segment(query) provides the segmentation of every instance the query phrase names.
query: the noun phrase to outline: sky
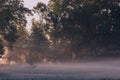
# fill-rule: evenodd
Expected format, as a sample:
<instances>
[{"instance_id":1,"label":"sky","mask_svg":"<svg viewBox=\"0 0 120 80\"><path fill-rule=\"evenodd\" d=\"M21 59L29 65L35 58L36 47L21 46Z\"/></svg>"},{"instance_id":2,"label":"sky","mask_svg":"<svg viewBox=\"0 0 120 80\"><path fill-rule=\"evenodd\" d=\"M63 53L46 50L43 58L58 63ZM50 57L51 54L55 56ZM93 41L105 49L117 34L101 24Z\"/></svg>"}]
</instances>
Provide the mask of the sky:
<instances>
[{"instance_id":1,"label":"sky","mask_svg":"<svg viewBox=\"0 0 120 80\"><path fill-rule=\"evenodd\" d=\"M48 4L48 0L24 0L24 4L26 8L27 7L31 9L32 9L33 5L34 6L39 2L45 2L43 3Z\"/></svg>"},{"instance_id":2,"label":"sky","mask_svg":"<svg viewBox=\"0 0 120 80\"><path fill-rule=\"evenodd\" d=\"M24 0L24 6L30 9L31 9L35 6L36 6L38 2L42 2L46 4L48 4L48 1L50 0ZM37 21L39 18L37 14L34 14L34 16L26 16L27 20L27 28L29 32L31 24L31 19L35 18Z\"/></svg>"}]
</instances>

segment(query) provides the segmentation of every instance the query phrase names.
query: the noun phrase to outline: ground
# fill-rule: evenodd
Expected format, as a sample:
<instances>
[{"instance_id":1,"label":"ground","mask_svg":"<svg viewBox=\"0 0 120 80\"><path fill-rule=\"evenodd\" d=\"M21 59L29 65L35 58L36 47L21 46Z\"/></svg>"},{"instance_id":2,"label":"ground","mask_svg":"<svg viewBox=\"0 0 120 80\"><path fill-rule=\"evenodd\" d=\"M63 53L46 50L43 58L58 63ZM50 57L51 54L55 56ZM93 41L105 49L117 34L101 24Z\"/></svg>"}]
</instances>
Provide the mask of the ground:
<instances>
[{"instance_id":1,"label":"ground","mask_svg":"<svg viewBox=\"0 0 120 80\"><path fill-rule=\"evenodd\" d=\"M8 65L1 65L0 68L0 80L120 80L120 59L118 58L114 59L107 59L93 60L86 61L86 60L81 61L78 63L68 63L60 64L62 63L50 64L37 64L33 66L30 66L26 64Z\"/></svg>"}]
</instances>

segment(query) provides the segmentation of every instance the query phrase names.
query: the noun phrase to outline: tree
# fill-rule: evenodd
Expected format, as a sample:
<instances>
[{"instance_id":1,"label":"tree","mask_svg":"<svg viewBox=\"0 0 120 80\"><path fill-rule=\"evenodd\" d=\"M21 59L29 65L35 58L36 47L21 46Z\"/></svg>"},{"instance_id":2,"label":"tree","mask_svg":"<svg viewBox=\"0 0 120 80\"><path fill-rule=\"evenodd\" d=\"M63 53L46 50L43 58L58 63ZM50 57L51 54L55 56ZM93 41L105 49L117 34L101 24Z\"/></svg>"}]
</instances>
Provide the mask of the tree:
<instances>
[{"instance_id":1,"label":"tree","mask_svg":"<svg viewBox=\"0 0 120 80\"><path fill-rule=\"evenodd\" d=\"M76 51L77 52L82 47L87 44L87 45L90 44L90 40L91 41L93 37L96 32L96 27L95 29L97 22L97 15L94 14L97 13L96 5L94 5L94 2L85 1L81 0L58 0L60 1L51 0L50 4L48 5L50 5L50 9L52 16L51 14L51 19L54 25L54 35L53 35L56 40L60 38L63 38L60 40L64 40L63 41L60 42L64 42L65 39L66 41L67 39L67 41L71 47L70 49L73 54L74 52L77 57ZM58 4L57 5L57 6L54 5Z\"/></svg>"},{"instance_id":2,"label":"tree","mask_svg":"<svg viewBox=\"0 0 120 80\"><path fill-rule=\"evenodd\" d=\"M119 44L119 38L117 38L119 34L119 15L118 15L120 10L118 9L120 8L119 5L120 1L118 0L80 0L50 0L49 7L49 14L54 25L53 26L54 28L53 33L54 39L58 41L58 39L65 41L64 40L64 39L70 41L71 49L72 49L74 53L78 53L75 55L79 55L79 50L86 45L91 47L96 52L91 55L95 55L95 56L99 55L96 51L97 46L95 45L103 45L103 46L107 45L107 46L113 43L115 46L115 44Z\"/></svg>"},{"instance_id":3,"label":"tree","mask_svg":"<svg viewBox=\"0 0 120 80\"><path fill-rule=\"evenodd\" d=\"M32 25L32 34L31 32L32 45L36 47L35 48L44 48L44 47L49 45L49 43L47 37L45 36L43 23L42 23L38 21L35 21L33 18ZM37 47L37 46L38 46L39 47Z\"/></svg>"},{"instance_id":4,"label":"tree","mask_svg":"<svg viewBox=\"0 0 120 80\"><path fill-rule=\"evenodd\" d=\"M34 9L33 10L35 14L36 12L39 16L39 20L37 21L34 19L33 18L32 25L32 36L35 41L36 43L37 41L37 45L40 45L41 44L47 48L49 47L50 43L48 38L48 34L50 32L47 32L47 31L49 27L47 20L48 21L49 20L48 13L49 15L48 10L48 9L46 5L44 3L40 2L34 7Z\"/></svg>"},{"instance_id":5,"label":"tree","mask_svg":"<svg viewBox=\"0 0 120 80\"><path fill-rule=\"evenodd\" d=\"M25 27L26 23L25 14L30 12L30 10L24 7L23 2L22 0L0 0L0 35L2 35L4 40L8 42L8 45L6 45L10 48L12 48L13 43L17 40L15 39L19 39L17 38L19 37L17 33L20 28ZM21 24L23 26L18 26ZM3 53L5 52L1 51L3 55ZM4 44L3 46L5 46ZM3 48L2 46L1 48Z\"/></svg>"}]
</instances>

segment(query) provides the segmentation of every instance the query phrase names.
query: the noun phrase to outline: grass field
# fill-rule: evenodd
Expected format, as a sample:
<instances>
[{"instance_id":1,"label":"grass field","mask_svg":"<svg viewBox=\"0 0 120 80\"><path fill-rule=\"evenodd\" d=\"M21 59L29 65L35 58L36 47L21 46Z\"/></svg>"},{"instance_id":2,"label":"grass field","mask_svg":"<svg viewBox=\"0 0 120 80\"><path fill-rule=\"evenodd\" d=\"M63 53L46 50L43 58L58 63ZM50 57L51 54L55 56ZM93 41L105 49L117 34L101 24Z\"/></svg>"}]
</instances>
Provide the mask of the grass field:
<instances>
[{"instance_id":1,"label":"grass field","mask_svg":"<svg viewBox=\"0 0 120 80\"><path fill-rule=\"evenodd\" d=\"M105 60L89 61L84 61L79 63L73 64L74 63L70 64L66 63L62 64L59 63L55 64L37 64L33 66L30 66L26 64L8 65L10 66L6 65L1 65L0 68L0 80L120 80L120 59L107 59Z\"/></svg>"}]
</instances>

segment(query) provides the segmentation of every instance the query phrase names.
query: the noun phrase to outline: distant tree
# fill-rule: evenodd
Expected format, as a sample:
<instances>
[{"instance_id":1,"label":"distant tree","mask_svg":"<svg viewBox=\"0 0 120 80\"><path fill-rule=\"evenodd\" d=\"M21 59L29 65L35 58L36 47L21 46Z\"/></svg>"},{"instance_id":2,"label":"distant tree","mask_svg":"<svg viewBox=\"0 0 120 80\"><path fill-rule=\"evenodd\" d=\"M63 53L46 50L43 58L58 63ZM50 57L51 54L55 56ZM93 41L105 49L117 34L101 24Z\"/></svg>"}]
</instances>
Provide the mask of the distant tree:
<instances>
[{"instance_id":1,"label":"distant tree","mask_svg":"<svg viewBox=\"0 0 120 80\"><path fill-rule=\"evenodd\" d=\"M41 62L43 58L43 56L46 56L50 54L47 54L48 49L50 44L44 32L44 28L43 23L40 23L42 22L38 20L37 22L34 18L32 21L31 32L31 34L29 40L30 38L30 43L29 47L30 51L26 59L26 62L30 64L31 65L32 65L38 62Z\"/></svg>"},{"instance_id":2,"label":"distant tree","mask_svg":"<svg viewBox=\"0 0 120 80\"><path fill-rule=\"evenodd\" d=\"M49 42L46 36L45 37L44 28L43 24L44 26L44 24L38 21L36 21L33 19L32 23L31 36L32 44L34 47L39 49L40 48L41 48L45 49L43 48L48 47L49 43Z\"/></svg>"}]
</instances>

